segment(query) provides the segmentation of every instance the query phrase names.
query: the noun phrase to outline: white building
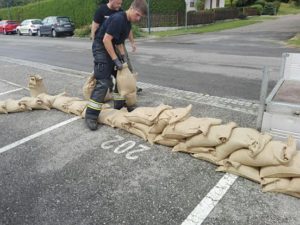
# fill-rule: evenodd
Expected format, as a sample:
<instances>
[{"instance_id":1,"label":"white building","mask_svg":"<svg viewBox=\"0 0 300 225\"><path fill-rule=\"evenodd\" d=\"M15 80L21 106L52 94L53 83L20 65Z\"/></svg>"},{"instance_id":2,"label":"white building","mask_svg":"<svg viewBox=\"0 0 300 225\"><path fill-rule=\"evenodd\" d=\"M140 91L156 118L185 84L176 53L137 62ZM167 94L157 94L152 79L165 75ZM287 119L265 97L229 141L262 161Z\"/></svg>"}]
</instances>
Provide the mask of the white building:
<instances>
[{"instance_id":1,"label":"white building","mask_svg":"<svg viewBox=\"0 0 300 225\"><path fill-rule=\"evenodd\" d=\"M225 4L225 0L204 0L205 2L204 6L206 10L207 9L222 8L224 8ZM198 0L185 0L186 2L187 8L187 12L190 11L195 11L196 9L196 1Z\"/></svg>"}]
</instances>

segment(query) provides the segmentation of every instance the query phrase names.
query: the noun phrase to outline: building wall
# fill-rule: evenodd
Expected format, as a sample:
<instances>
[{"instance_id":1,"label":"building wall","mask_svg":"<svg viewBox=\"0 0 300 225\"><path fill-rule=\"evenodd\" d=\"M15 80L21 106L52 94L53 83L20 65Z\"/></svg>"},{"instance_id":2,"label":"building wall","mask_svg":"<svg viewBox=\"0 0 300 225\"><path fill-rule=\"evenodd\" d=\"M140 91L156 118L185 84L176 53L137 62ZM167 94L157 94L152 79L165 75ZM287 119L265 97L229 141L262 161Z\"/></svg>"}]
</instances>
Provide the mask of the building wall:
<instances>
[{"instance_id":1,"label":"building wall","mask_svg":"<svg viewBox=\"0 0 300 225\"><path fill-rule=\"evenodd\" d=\"M224 8L225 4L225 0L205 0L205 9L209 9L220 8Z\"/></svg>"},{"instance_id":2,"label":"building wall","mask_svg":"<svg viewBox=\"0 0 300 225\"><path fill-rule=\"evenodd\" d=\"M186 2L187 8L187 12L190 11L195 11L196 10L195 5L196 0L185 0Z\"/></svg>"}]
</instances>

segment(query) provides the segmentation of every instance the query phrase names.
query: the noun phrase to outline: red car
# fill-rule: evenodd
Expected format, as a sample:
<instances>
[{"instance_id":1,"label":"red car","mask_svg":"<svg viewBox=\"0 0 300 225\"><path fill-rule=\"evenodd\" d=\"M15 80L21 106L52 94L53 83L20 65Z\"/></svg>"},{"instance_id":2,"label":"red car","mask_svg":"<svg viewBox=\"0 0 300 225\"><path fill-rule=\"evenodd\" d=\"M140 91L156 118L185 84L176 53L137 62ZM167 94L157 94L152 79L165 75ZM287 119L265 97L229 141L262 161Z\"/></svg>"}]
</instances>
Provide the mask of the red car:
<instances>
[{"instance_id":1,"label":"red car","mask_svg":"<svg viewBox=\"0 0 300 225\"><path fill-rule=\"evenodd\" d=\"M19 24L15 21L11 20L4 20L0 21L0 33L2 33L6 35L7 34L12 33L16 33L16 28Z\"/></svg>"}]
</instances>

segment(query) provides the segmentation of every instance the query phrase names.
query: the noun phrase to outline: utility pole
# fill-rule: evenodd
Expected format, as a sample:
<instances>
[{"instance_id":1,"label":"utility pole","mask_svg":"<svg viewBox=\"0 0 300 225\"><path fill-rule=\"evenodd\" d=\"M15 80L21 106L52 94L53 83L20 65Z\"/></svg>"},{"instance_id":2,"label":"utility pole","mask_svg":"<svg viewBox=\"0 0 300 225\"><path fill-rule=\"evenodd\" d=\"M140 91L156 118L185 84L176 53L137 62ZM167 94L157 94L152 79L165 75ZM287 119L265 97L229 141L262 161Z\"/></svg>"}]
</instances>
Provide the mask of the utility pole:
<instances>
[{"instance_id":1,"label":"utility pole","mask_svg":"<svg viewBox=\"0 0 300 225\"><path fill-rule=\"evenodd\" d=\"M148 8L147 12L148 16L147 14L147 20L148 32L150 35L151 31L151 23L150 8L150 0L148 0Z\"/></svg>"}]
</instances>

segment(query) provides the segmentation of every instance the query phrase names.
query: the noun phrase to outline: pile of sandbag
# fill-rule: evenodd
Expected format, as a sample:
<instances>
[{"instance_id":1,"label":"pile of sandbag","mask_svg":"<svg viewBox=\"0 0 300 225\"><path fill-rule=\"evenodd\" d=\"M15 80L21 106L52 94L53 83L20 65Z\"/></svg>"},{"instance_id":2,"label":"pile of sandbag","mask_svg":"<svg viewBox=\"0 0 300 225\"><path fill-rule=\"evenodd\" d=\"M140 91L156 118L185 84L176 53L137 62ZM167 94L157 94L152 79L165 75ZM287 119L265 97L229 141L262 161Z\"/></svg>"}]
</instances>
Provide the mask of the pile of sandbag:
<instances>
[{"instance_id":1,"label":"pile of sandbag","mask_svg":"<svg viewBox=\"0 0 300 225\"><path fill-rule=\"evenodd\" d=\"M240 127L233 121L222 125L222 120L214 118L198 118L191 115L192 105L180 108L174 108L168 105L160 104L159 106L153 107L140 107L130 112L125 109L118 110L110 108L110 105L105 105L102 109L97 122L125 130L142 138L152 144L159 144L172 147L172 151L190 153L194 158L205 160L219 166L216 171L232 173L246 178L261 184L264 192L279 192L300 198L300 151L296 151L296 141L290 136L285 144L285 142L273 140L271 135L261 133L254 129L250 128ZM63 93L56 95L48 95L41 76L31 76L29 86L31 97L25 97L19 100L12 100L0 101L0 113L5 113L18 112L35 109L44 109L48 110L54 108L67 113L71 113L79 116L84 117L87 101L79 98L67 96ZM132 82L126 83L127 80L120 80L120 90L124 90L120 94L130 100L130 95L135 88L132 86ZM124 76L120 75L121 79L128 75L133 76L124 70Z\"/></svg>"},{"instance_id":2,"label":"pile of sandbag","mask_svg":"<svg viewBox=\"0 0 300 225\"><path fill-rule=\"evenodd\" d=\"M173 108L167 105L162 104L156 107L140 107L131 112L124 110L105 109L101 111L99 118L99 122L128 131L150 142L167 146L173 147L172 151L189 153L194 157L213 163L219 166L215 171L227 172L244 177L261 184L264 191L271 191L285 193L293 196L300 197L300 151L296 151L296 141L291 137L288 138L287 143L280 141L272 140L272 135L260 133L256 129L240 127L232 121L223 125L221 119L209 118L199 118L191 116L192 105L182 108Z\"/></svg>"}]
</instances>

